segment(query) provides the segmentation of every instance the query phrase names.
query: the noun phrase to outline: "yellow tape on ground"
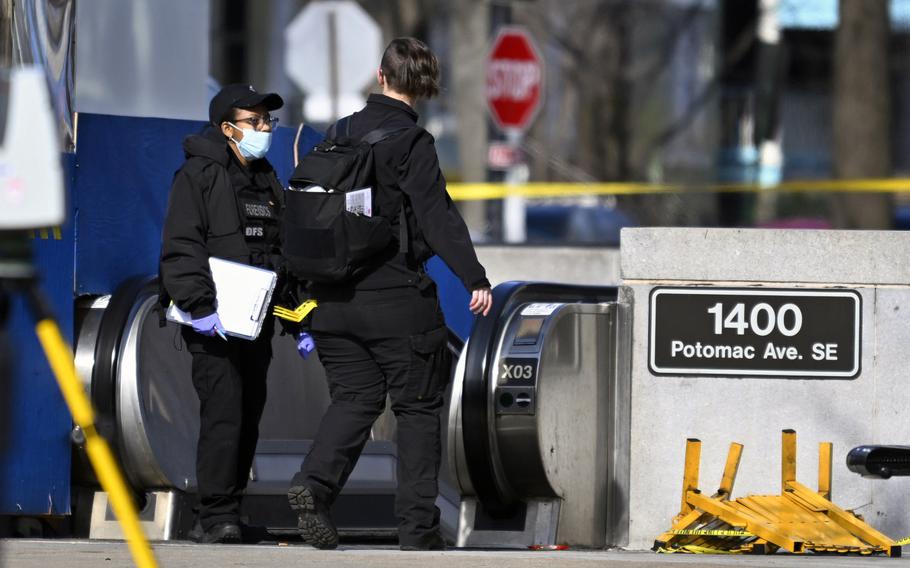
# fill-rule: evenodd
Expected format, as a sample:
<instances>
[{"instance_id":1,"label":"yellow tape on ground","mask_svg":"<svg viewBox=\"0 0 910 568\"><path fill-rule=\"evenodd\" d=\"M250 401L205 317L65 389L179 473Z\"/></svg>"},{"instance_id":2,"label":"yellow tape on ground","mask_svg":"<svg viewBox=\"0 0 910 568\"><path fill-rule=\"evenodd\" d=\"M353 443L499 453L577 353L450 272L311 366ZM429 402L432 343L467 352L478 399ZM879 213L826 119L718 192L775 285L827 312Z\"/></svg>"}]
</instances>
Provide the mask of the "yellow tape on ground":
<instances>
[{"instance_id":1,"label":"yellow tape on ground","mask_svg":"<svg viewBox=\"0 0 910 568\"><path fill-rule=\"evenodd\" d=\"M451 183L446 186L452 199L457 201L501 199L505 197L545 198L610 195L674 194L686 192L695 193L710 193L733 192L745 193L756 192L825 192L910 193L910 178L885 178L881 179L820 180L788 181L772 186L765 186L757 184L661 184L629 182L575 183L534 182L515 185L499 183Z\"/></svg>"},{"instance_id":2,"label":"yellow tape on ground","mask_svg":"<svg viewBox=\"0 0 910 568\"><path fill-rule=\"evenodd\" d=\"M738 530L719 530L697 529L678 529L669 531L671 534L680 535L691 535L714 536L727 536L750 537L755 536L755 535L746 531Z\"/></svg>"},{"instance_id":3,"label":"yellow tape on ground","mask_svg":"<svg viewBox=\"0 0 910 568\"><path fill-rule=\"evenodd\" d=\"M697 545L682 545L678 547L658 548L656 552L667 554L679 553L700 554L742 554L743 550L729 550L710 547Z\"/></svg>"},{"instance_id":4,"label":"yellow tape on ground","mask_svg":"<svg viewBox=\"0 0 910 568\"><path fill-rule=\"evenodd\" d=\"M122 474L105 439L98 434L94 425L94 412L76 372L73 355L61 334L58 325L53 320L45 319L36 324L36 333L75 422L81 427L86 438L85 449L102 487L109 495L111 506L122 528L135 563L140 568L158 568L156 560L141 527L135 505Z\"/></svg>"}]
</instances>

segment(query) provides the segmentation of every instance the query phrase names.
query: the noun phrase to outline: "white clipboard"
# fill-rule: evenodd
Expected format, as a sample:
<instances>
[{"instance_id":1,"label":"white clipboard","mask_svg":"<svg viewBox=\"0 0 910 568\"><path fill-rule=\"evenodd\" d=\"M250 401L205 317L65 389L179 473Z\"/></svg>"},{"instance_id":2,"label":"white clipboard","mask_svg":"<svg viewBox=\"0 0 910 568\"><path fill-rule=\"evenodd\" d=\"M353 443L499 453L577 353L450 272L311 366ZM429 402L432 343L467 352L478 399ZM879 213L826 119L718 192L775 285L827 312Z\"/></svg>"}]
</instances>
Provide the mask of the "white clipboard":
<instances>
[{"instance_id":1,"label":"white clipboard","mask_svg":"<svg viewBox=\"0 0 910 568\"><path fill-rule=\"evenodd\" d=\"M259 336L263 323L268 315L268 307L277 282L277 274L272 271L232 261L211 257L208 262L216 290L216 311L228 335L253 341ZM166 312L167 319L179 324L192 325L192 316L172 304Z\"/></svg>"}]
</instances>

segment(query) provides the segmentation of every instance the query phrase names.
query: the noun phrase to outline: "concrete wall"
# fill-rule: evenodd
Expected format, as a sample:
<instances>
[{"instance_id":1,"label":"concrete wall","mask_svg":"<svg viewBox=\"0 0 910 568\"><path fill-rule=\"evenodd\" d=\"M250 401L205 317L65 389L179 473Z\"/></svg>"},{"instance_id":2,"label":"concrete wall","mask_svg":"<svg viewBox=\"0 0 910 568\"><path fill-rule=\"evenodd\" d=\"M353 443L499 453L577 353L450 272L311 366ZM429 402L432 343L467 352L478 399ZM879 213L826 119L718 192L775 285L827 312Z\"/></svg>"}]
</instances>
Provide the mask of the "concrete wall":
<instances>
[{"instance_id":1,"label":"concrete wall","mask_svg":"<svg viewBox=\"0 0 910 568\"><path fill-rule=\"evenodd\" d=\"M620 275L619 251L614 248L594 248L502 246L476 246L479 261L486 269L488 278L494 286L505 281L514 280L561 282L573 284L605 285L618 284Z\"/></svg>"},{"instance_id":2,"label":"concrete wall","mask_svg":"<svg viewBox=\"0 0 910 568\"><path fill-rule=\"evenodd\" d=\"M813 489L817 484L818 442L834 442L833 501L841 507L857 510L875 527L895 539L910 534L910 517L906 495L910 479L868 480L846 470L845 455L854 446L873 443L910 444L910 420L905 411L910 395L905 386L909 360L910 330L904 312L910 309L910 234L901 232L690 229L623 229L621 251L622 282L634 300L631 369L631 438L629 508L629 548L649 548L657 535L668 528L679 507L686 437L702 440L700 489L710 494L718 487L729 444L734 441L745 445L733 496L780 493L780 430L790 427L798 432L797 480ZM850 287L862 297L862 371L854 380L653 376L648 369L648 294L655 285L697 285L721 286L800 287Z\"/></svg>"}]
</instances>

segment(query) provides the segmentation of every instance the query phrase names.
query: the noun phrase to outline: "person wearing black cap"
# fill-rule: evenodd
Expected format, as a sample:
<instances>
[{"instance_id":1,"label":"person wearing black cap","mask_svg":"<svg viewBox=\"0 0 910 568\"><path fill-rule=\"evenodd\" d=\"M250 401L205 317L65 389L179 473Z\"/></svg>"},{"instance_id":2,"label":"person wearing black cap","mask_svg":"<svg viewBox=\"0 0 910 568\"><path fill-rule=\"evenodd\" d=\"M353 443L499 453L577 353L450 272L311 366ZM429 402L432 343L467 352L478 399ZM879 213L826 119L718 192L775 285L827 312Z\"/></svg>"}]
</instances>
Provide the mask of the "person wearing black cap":
<instances>
[{"instance_id":1,"label":"person wearing black cap","mask_svg":"<svg viewBox=\"0 0 910 568\"><path fill-rule=\"evenodd\" d=\"M266 399L266 375L270 360L274 320L269 317L255 342L226 336L215 309L215 289L208 266L208 257L217 257L281 272L282 265L278 223L283 205L283 189L266 157L277 120L268 114L284 105L281 97L274 93L262 94L247 84L226 85L211 101L209 109L210 124L200 133L183 139L186 161L174 175L164 223L159 267L160 305L165 310L172 300L179 308L193 316L192 326L181 326L182 337L192 355L192 380L200 401L200 424L196 467L198 494L197 523L189 538L202 542L239 542L243 538L239 516L241 497L246 487L258 437L258 426Z\"/></svg>"}]
</instances>

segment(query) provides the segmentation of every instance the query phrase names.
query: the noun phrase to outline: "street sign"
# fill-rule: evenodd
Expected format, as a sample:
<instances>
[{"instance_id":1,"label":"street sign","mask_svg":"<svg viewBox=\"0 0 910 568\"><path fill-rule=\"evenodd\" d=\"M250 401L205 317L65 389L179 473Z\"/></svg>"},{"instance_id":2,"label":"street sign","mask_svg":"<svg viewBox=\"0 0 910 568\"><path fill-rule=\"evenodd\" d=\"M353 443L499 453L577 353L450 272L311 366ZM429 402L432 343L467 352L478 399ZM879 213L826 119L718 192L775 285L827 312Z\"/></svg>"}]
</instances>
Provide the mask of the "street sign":
<instances>
[{"instance_id":1,"label":"street sign","mask_svg":"<svg viewBox=\"0 0 910 568\"><path fill-rule=\"evenodd\" d=\"M500 29L493 43L487 60L486 79L486 98L492 117L500 129L507 131L523 131L529 126L540 106L543 92L543 62L527 31L518 27L508 26Z\"/></svg>"},{"instance_id":2,"label":"street sign","mask_svg":"<svg viewBox=\"0 0 910 568\"><path fill-rule=\"evenodd\" d=\"M490 142L488 149L488 167L497 170L506 170L514 166L519 163L521 158L520 150L511 144L495 142Z\"/></svg>"},{"instance_id":3,"label":"street sign","mask_svg":"<svg viewBox=\"0 0 910 568\"><path fill-rule=\"evenodd\" d=\"M355 111L364 103L361 92L375 77L382 53L381 32L378 25L356 2L348 0L311 1L285 29L285 72L296 85L307 93L306 114L309 120L327 122Z\"/></svg>"},{"instance_id":4,"label":"street sign","mask_svg":"<svg viewBox=\"0 0 910 568\"><path fill-rule=\"evenodd\" d=\"M860 373L861 299L858 293L852 290L759 289L672 287L659 287L652 290L649 302L649 370L656 375L697 375L743 377L822 378L854 378Z\"/></svg>"}]
</instances>

